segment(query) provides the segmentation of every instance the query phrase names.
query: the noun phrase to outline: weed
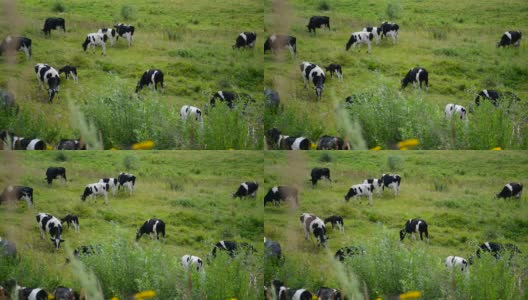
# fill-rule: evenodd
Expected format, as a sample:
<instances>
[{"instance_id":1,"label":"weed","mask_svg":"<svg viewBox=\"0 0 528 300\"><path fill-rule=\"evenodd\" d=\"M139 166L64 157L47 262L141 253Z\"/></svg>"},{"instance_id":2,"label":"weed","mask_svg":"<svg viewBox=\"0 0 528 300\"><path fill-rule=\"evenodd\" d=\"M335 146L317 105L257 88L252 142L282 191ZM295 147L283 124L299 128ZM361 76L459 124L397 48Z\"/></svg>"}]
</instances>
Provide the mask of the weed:
<instances>
[{"instance_id":1,"label":"weed","mask_svg":"<svg viewBox=\"0 0 528 300\"><path fill-rule=\"evenodd\" d=\"M329 11L331 8L329 3L325 0L321 0L318 5L318 10L325 11Z\"/></svg>"},{"instance_id":2,"label":"weed","mask_svg":"<svg viewBox=\"0 0 528 300\"><path fill-rule=\"evenodd\" d=\"M52 11L55 12L65 12L66 8L63 2L61 1L55 1L52 6Z\"/></svg>"},{"instance_id":3,"label":"weed","mask_svg":"<svg viewBox=\"0 0 528 300\"><path fill-rule=\"evenodd\" d=\"M121 8L121 16L124 20L128 21L133 19L134 17L135 11L132 7L127 5L123 5Z\"/></svg>"}]
</instances>

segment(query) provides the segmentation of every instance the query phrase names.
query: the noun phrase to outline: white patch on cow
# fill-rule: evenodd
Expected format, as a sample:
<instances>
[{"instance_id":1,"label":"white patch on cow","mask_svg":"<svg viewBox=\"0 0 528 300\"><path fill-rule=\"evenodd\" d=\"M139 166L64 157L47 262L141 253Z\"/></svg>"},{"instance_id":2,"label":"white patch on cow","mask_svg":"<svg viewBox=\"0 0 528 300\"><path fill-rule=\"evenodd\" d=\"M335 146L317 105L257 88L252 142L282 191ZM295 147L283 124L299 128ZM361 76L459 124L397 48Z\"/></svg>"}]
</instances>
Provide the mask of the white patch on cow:
<instances>
[{"instance_id":1,"label":"white patch on cow","mask_svg":"<svg viewBox=\"0 0 528 300\"><path fill-rule=\"evenodd\" d=\"M240 34L240 35L244 40L245 41L247 42L247 36L243 33Z\"/></svg>"},{"instance_id":2,"label":"white patch on cow","mask_svg":"<svg viewBox=\"0 0 528 300\"><path fill-rule=\"evenodd\" d=\"M271 43L273 43L276 39L277 38L276 35L273 35L269 37Z\"/></svg>"},{"instance_id":3,"label":"white patch on cow","mask_svg":"<svg viewBox=\"0 0 528 300\"><path fill-rule=\"evenodd\" d=\"M300 144L306 139L303 137L299 137L298 139L297 137L291 147L291 150L300 150L301 145Z\"/></svg>"},{"instance_id":4,"label":"white patch on cow","mask_svg":"<svg viewBox=\"0 0 528 300\"><path fill-rule=\"evenodd\" d=\"M192 115L196 121L202 122L203 121L201 111L199 108L193 106L187 105L183 105L180 111L180 115L182 119L183 120L187 120L188 117Z\"/></svg>"},{"instance_id":5,"label":"white patch on cow","mask_svg":"<svg viewBox=\"0 0 528 300\"><path fill-rule=\"evenodd\" d=\"M156 237L157 235L157 226L159 223L159 221L156 221L153 226L153 232Z\"/></svg>"},{"instance_id":6,"label":"white patch on cow","mask_svg":"<svg viewBox=\"0 0 528 300\"><path fill-rule=\"evenodd\" d=\"M416 225L415 230L416 233L419 233L419 227L422 222L423 221L419 221Z\"/></svg>"},{"instance_id":7,"label":"white patch on cow","mask_svg":"<svg viewBox=\"0 0 528 300\"><path fill-rule=\"evenodd\" d=\"M506 184L505 187L509 189L512 194L513 191L513 186L512 188L511 184Z\"/></svg>"},{"instance_id":8,"label":"white patch on cow","mask_svg":"<svg viewBox=\"0 0 528 300\"><path fill-rule=\"evenodd\" d=\"M273 193L277 193L278 192L278 188L279 187L276 186L272 187L272 191Z\"/></svg>"},{"instance_id":9,"label":"white patch on cow","mask_svg":"<svg viewBox=\"0 0 528 300\"><path fill-rule=\"evenodd\" d=\"M30 294L29 294L27 299L30 300L37 300L37 294L41 291L43 290L39 288L35 288L37 289L33 289Z\"/></svg>"},{"instance_id":10,"label":"white patch on cow","mask_svg":"<svg viewBox=\"0 0 528 300\"><path fill-rule=\"evenodd\" d=\"M223 249L227 249L227 248L224 241L220 241L220 243Z\"/></svg>"},{"instance_id":11,"label":"white patch on cow","mask_svg":"<svg viewBox=\"0 0 528 300\"><path fill-rule=\"evenodd\" d=\"M466 260L464 258L456 256L448 256L446 259L445 263L446 267L448 270L452 270L455 266L456 267L460 268L460 271L465 272L463 271L468 271L468 264Z\"/></svg>"},{"instance_id":12,"label":"white patch on cow","mask_svg":"<svg viewBox=\"0 0 528 300\"><path fill-rule=\"evenodd\" d=\"M154 87L155 84L155 77L158 72L156 69L152 74L151 77L151 82Z\"/></svg>"},{"instance_id":13,"label":"white patch on cow","mask_svg":"<svg viewBox=\"0 0 528 300\"><path fill-rule=\"evenodd\" d=\"M484 90L482 91L487 98L491 98L488 92L488 90Z\"/></svg>"},{"instance_id":14,"label":"white patch on cow","mask_svg":"<svg viewBox=\"0 0 528 300\"><path fill-rule=\"evenodd\" d=\"M490 246L489 242L485 242L484 244L486 248L487 248L490 253L492 250Z\"/></svg>"},{"instance_id":15,"label":"white patch on cow","mask_svg":"<svg viewBox=\"0 0 528 300\"><path fill-rule=\"evenodd\" d=\"M303 289L298 289L300 290L296 290L296 291L292 297L292 300L301 300L301 295L307 290Z\"/></svg>"},{"instance_id":16,"label":"white patch on cow","mask_svg":"<svg viewBox=\"0 0 528 300\"><path fill-rule=\"evenodd\" d=\"M241 185L246 191L247 194L249 191L248 185L245 183L241 183Z\"/></svg>"},{"instance_id":17,"label":"white patch on cow","mask_svg":"<svg viewBox=\"0 0 528 300\"><path fill-rule=\"evenodd\" d=\"M512 39L511 34L508 32L503 33L507 36L511 43Z\"/></svg>"},{"instance_id":18,"label":"white patch on cow","mask_svg":"<svg viewBox=\"0 0 528 300\"><path fill-rule=\"evenodd\" d=\"M416 74L416 82L419 82L420 81L419 78L421 72L423 72L423 69L419 69L417 73Z\"/></svg>"},{"instance_id":19,"label":"white patch on cow","mask_svg":"<svg viewBox=\"0 0 528 300\"><path fill-rule=\"evenodd\" d=\"M217 92L220 97L221 98L223 99L221 100L225 100L225 96L224 96L222 91L219 91Z\"/></svg>"}]
</instances>

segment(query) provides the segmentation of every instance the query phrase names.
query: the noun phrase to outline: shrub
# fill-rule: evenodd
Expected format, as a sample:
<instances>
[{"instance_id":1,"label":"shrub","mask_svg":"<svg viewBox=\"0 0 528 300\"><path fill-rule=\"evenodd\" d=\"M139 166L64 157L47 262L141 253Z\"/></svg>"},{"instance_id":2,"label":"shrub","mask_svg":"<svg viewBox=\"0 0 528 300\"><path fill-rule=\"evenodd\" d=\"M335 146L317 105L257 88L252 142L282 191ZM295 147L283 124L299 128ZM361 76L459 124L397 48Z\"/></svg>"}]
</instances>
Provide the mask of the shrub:
<instances>
[{"instance_id":1,"label":"shrub","mask_svg":"<svg viewBox=\"0 0 528 300\"><path fill-rule=\"evenodd\" d=\"M319 161L325 163L329 163L334 161L333 155L332 157L329 153L324 152L326 153L322 153L319 158Z\"/></svg>"},{"instance_id":2,"label":"shrub","mask_svg":"<svg viewBox=\"0 0 528 300\"><path fill-rule=\"evenodd\" d=\"M126 171L128 171L133 170L137 168L137 161L138 161L137 157L136 157L132 155L125 155L123 159L123 165Z\"/></svg>"},{"instance_id":3,"label":"shrub","mask_svg":"<svg viewBox=\"0 0 528 300\"><path fill-rule=\"evenodd\" d=\"M323 0L319 2L318 7L319 10L326 11L330 10L330 6L328 2L325 0Z\"/></svg>"},{"instance_id":4,"label":"shrub","mask_svg":"<svg viewBox=\"0 0 528 300\"><path fill-rule=\"evenodd\" d=\"M133 19L133 16L135 12L133 8L127 5L123 5L121 8L121 15L123 19L127 21Z\"/></svg>"},{"instance_id":5,"label":"shrub","mask_svg":"<svg viewBox=\"0 0 528 300\"><path fill-rule=\"evenodd\" d=\"M387 4L386 13L387 17L391 20L393 20L399 18L401 14L402 8L400 3L398 2L391 2Z\"/></svg>"},{"instance_id":6,"label":"shrub","mask_svg":"<svg viewBox=\"0 0 528 300\"><path fill-rule=\"evenodd\" d=\"M66 9L64 3L61 1L55 1L52 6L52 11L55 12L65 12Z\"/></svg>"},{"instance_id":7,"label":"shrub","mask_svg":"<svg viewBox=\"0 0 528 300\"><path fill-rule=\"evenodd\" d=\"M391 172L400 171L398 170L403 170L404 163L404 159L401 156L397 155L387 156L387 166Z\"/></svg>"},{"instance_id":8,"label":"shrub","mask_svg":"<svg viewBox=\"0 0 528 300\"><path fill-rule=\"evenodd\" d=\"M60 151L56 153L55 158L56 161L63 162L68 160L68 158L64 152L62 151Z\"/></svg>"}]
</instances>

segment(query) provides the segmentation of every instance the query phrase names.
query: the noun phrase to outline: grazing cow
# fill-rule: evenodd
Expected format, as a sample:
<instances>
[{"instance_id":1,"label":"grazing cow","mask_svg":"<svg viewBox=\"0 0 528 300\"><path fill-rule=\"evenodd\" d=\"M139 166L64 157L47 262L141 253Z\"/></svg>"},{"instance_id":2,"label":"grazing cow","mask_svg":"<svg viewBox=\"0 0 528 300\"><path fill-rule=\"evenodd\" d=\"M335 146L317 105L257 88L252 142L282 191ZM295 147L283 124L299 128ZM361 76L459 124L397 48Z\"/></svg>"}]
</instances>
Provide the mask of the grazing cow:
<instances>
[{"instance_id":1,"label":"grazing cow","mask_svg":"<svg viewBox=\"0 0 528 300\"><path fill-rule=\"evenodd\" d=\"M96 200L97 195L103 195L105 199L105 203L107 206L108 202L108 192L109 186L108 184L100 183L94 183L92 184L88 184L85 188L85 189L82 196L81 194L81 200L84 201L86 200L86 197L90 197L90 200Z\"/></svg>"},{"instance_id":2,"label":"grazing cow","mask_svg":"<svg viewBox=\"0 0 528 300\"><path fill-rule=\"evenodd\" d=\"M204 271L203 264L204 266L203 261L200 257L196 256L188 255L184 255L181 259L182 267L186 269L188 269L192 266L197 272L202 272Z\"/></svg>"},{"instance_id":3,"label":"grazing cow","mask_svg":"<svg viewBox=\"0 0 528 300\"><path fill-rule=\"evenodd\" d=\"M14 133L7 131L0 131L0 141L2 142L0 145L0 149L23 150L42 150L46 149L46 144L41 139L26 138L15 136Z\"/></svg>"},{"instance_id":4,"label":"grazing cow","mask_svg":"<svg viewBox=\"0 0 528 300\"><path fill-rule=\"evenodd\" d=\"M401 179L400 175L396 174L382 174L382 176L380 179L382 186L383 192L385 187L389 188L393 188L394 194L396 197L399 193Z\"/></svg>"},{"instance_id":5,"label":"grazing cow","mask_svg":"<svg viewBox=\"0 0 528 300\"><path fill-rule=\"evenodd\" d=\"M97 33L102 34L107 37L107 40L110 40L111 46L113 47L115 43L117 35L116 32L117 31L113 28L102 28L97 31Z\"/></svg>"},{"instance_id":6,"label":"grazing cow","mask_svg":"<svg viewBox=\"0 0 528 300\"><path fill-rule=\"evenodd\" d=\"M22 201L22 200L26 201L26 202L29 208L33 205L33 190L31 187L21 186L12 186L10 185L5 188L0 196L0 203L6 201L13 201L18 200Z\"/></svg>"},{"instance_id":7,"label":"grazing cow","mask_svg":"<svg viewBox=\"0 0 528 300\"><path fill-rule=\"evenodd\" d=\"M372 185L373 188L372 193L375 190L378 196L378 198L381 197L381 194L383 186L382 181L381 179L377 179L369 178L370 179L365 179L363 182L363 184L367 184Z\"/></svg>"},{"instance_id":8,"label":"grazing cow","mask_svg":"<svg viewBox=\"0 0 528 300\"><path fill-rule=\"evenodd\" d=\"M500 193L496 194L496 198L502 198L506 199L512 197L516 197L519 199L521 198L523 186L521 183L509 183L505 185Z\"/></svg>"},{"instance_id":9,"label":"grazing cow","mask_svg":"<svg viewBox=\"0 0 528 300\"><path fill-rule=\"evenodd\" d=\"M61 223L61 224L65 222L66 222L68 227L69 229L71 224L72 225L77 233L80 229L80 225L79 220L77 215L68 214L63 218L60 219Z\"/></svg>"},{"instance_id":10,"label":"grazing cow","mask_svg":"<svg viewBox=\"0 0 528 300\"><path fill-rule=\"evenodd\" d=\"M268 192L264 198L264 207L268 202L272 202L276 205L280 204L281 200L286 202L288 199L292 199L297 205L298 203L298 191L295 187L283 186L275 186L271 188L270 188Z\"/></svg>"},{"instance_id":11,"label":"grazing cow","mask_svg":"<svg viewBox=\"0 0 528 300\"><path fill-rule=\"evenodd\" d=\"M370 184L366 184L362 183L364 184L360 184L352 185L350 188L348 192L345 196L345 201L349 201L350 197L351 198L355 201L357 197L360 197L360 203L361 201L361 196L367 196L369 199L369 203L372 207L373 203L372 198L372 193L374 186Z\"/></svg>"},{"instance_id":12,"label":"grazing cow","mask_svg":"<svg viewBox=\"0 0 528 300\"><path fill-rule=\"evenodd\" d=\"M304 88L307 88L307 82L309 81L313 83L316 93L317 98L320 100L323 92L325 80L325 75L323 69L318 66L312 63L308 62L304 62L300 64L300 69L304 82Z\"/></svg>"},{"instance_id":13,"label":"grazing cow","mask_svg":"<svg viewBox=\"0 0 528 300\"><path fill-rule=\"evenodd\" d=\"M234 92L228 91L217 91L212 97L209 102L211 106L211 107L215 107L216 103L217 100L226 103L227 106L232 109L235 107L235 100L240 99L244 99L244 108L251 102L255 102L255 101L250 95L246 94L238 94Z\"/></svg>"},{"instance_id":14,"label":"grazing cow","mask_svg":"<svg viewBox=\"0 0 528 300\"><path fill-rule=\"evenodd\" d=\"M114 178L101 178L98 183L107 184L108 184L108 190L112 190L112 195L115 196L117 192L118 186L118 179Z\"/></svg>"},{"instance_id":15,"label":"grazing cow","mask_svg":"<svg viewBox=\"0 0 528 300\"><path fill-rule=\"evenodd\" d=\"M152 239L153 235L155 235L157 240L159 240L160 233L165 239L165 224L162 220L158 219L149 219L137 230L136 235L136 242L140 239L143 234L148 234L151 239Z\"/></svg>"},{"instance_id":16,"label":"grazing cow","mask_svg":"<svg viewBox=\"0 0 528 300\"><path fill-rule=\"evenodd\" d=\"M238 35L238 36L235 43L232 47L233 49L237 48L245 48L247 47L252 48L255 46L256 38L257 37L255 32L243 32Z\"/></svg>"},{"instance_id":17,"label":"grazing cow","mask_svg":"<svg viewBox=\"0 0 528 300\"><path fill-rule=\"evenodd\" d=\"M317 292L317 294L318 300L342 300L344 299L341 294L339 290L332 288L322 287L321 286Z\"/></svg>"},{"instance_id":18,"label":"grazing cow","mask_svg":"<svg viewBox=\"0 0 528 300\"><path fill-rule=\"evenodd\" d=\"M284 258L282 255L282 251L281 247L279 243L275 241L269 240L264 237L264 243L265 259L269 259L274 261L277 262L284 262Z\"/></svg>"},{"instance_id":19,"label":"grazing cow","mask_svg":"<svg viewBox=\"0 0 528 300\"><path fill-rule=\"evenodd\" d=\"M282 150L309 150L311 145L310 140L304 137L292 137L280 134L282 133L277 128L273 128L266 131L266 139L267 143L270 148L276 148Z\"/></svg>"},{"instance_id":20,"label":"grazing cow","mask_svg":"<svg viewBox=\"0 0 528 300\"><path fill-rule=\"evenodd\" d=\"M135 93L137 93L145 86L153 86L154 90L158 90L157 89L158 82L161 86L162 93L164 90L164 75L162 71L158 69L152 69L144 72L140 80L137 85Z\"/></svg>"},{"instance_id":21,"label":"grazing cow","mask_svg":"<svg viewBox=\"0 0 528 300\"><path fill-rule=\"evenodd\" d=\"M509 244L504 244L492 242L485 242L479 246L479 248L476 253L477 257L480 258L481 250L485 252L488 252L492 254L496 259L500 259L501 255L506 252L510 253L510 259L516 253L522 254L520 253L522 253L516 245L508 243Z\"/></svg>"},{"instance_id":22,"label":"grazing cow","mask_svg":"<svg viewBox=\"0 0 528 300\"><path fill-rule=\"evenodd\" d=\"M288 48L291 54L292 58L295 58L296 52L296 37L292 36L284 35L279 35L273 34L267 38L264 44L264 55L269 50L273 54L277 53L280 49Z\"/></svg>"},{"instance_id":23,"label":"grazing cow","mask_svg":"<svg viewBox=\"0 0 528 300\"><path fill-rule=\"evenodd\" d=\"M61 238L62 230L62 226L60 220L49 214L45 213L39 213L36 217L37 222L40 229L41 238L44 238L46 232L50 234L51 240L55 246L56 249L59 249L62 242L65 242Z\"/></svg>"},{"instance_id":24,"label":"grazing cow","mask_svg":"<svg viewBox=\"0 0 528 300\"><path fill-rule=\"evenodd\" d=\"M428 90L428 73L425 69L420 67L416 67L416 68L410 70L402 80L401 83L401 88L403 89L410 83L412 83L414 88L419 83L420 90L422 87L422 83L425 83L426 90Z\"/></svg>"},{"instance_id":25,"label":"grazing cow","mask_svg":"<svg viewBox=\"0 0 528 300\"><path fill-rule=\"evenodd\" d=\"M380 25L381 31L381 37L391 36L393 41L393 44L396 44L399 30L399 26L398 25L394 23L390 23L385 21Z\"/></svg>"},{"instance_id":26,"label":"grazing cow","mask_svg":"<svg viewBox=\"0 0 528 300\"><path fill-rule=\"evenodd\" d=\"M344 233L344 222L342 217L341 216L333 215L329 217L324 219L324 224L329 223L331 223L333 229L337 226L340 231L340 232Z\"/></svg>"},{"instance_id":27,"label":"grazing cow","mask_svg":"<svg viewBox=\"0 0 528 300\"><path fill-rule=\"evenodd\" d=\"M322 168L316 167L311 170L311 178L312 186L315 186L319 180L323 179L323 178L331 182L332 184L332 181L330 177L330 172L329 168Z\"/></svg>"},{"instance_id":28,"label":"grazing cow","mask_svg":"<svg viewBox=\"0 0 528 300\"><path fill-rule=\"evenodd\" d=\"M121 172L118 177L117 179L118 181L118 189L122 188L121 187L125 188L126 187L129 191L130 195L133 192L135 184L136 177L134 175L122 172Z\"/></svg>"},{"instance_id":29,"label":"grazing cow","mask_svg":"<svg viewBox=\"0 0 528 300\"><path fill-rule=\"evenodd\" d=\"M135 27L131 25L119 23L120 24L113 25L116 30L117 35L116 38L116 42L120 36L127 39L129 48L131 46L132 38L134 33Z\"/></svg>"},{"instance_id":30,"label":"grazing cow","mask_svg":"<svg viewBox=\"0 0 528 300\"><path fill-rule=\"evenodd\" d=\"M202 116L202 111L198 108L193 106L187 105L183 105L180 111L180 116L182 119L183 120L188 120L186 119L190 116L193 116L194 120L200 122L202 122L203 121Z\"/></svg>"},{"instance_id":31,"label":"grazing cow","mask_svg":"<svg viewBox=\"0 0 528 300\"><path fill-rule=\"evenodd\" d=\"M3 257L9 257L16 258L17 252L16 246L13 242L3 239L0 236L0 256Z\"/></svg>"},{"instance_id":32,"label":"grazing cow","mask_svg":"<svg viewBox=\"0 0 528 300\"><path fill-rule=\"evenodd\" d=\"M257 191L259 186L257 182L244 182L239 185L239 186L237 190L232 196L234 198L238 197L241 199L244 197L252 196L250 197L256 198Z\"/></svg>"},{"instance_id":33,"label":"grazing cow","mask_svg":"<svg viewBox=\"0 0 528 300\"><path fill-rule=\"evenodd\" d=\"M302 219L305 239L308 239L312 233L318 241L319 246L326 247L327 239L326 233L326 229L324 221L314 215L305 213L301 217Z\"/></svg>"},{"instance_id":34,"label":"grazing cow","mask_svg":"<svg viewBox=\"0 0 528 300\"><path fill-rule=\"evenodd\" d=\"M14 94L8 91L0 90L0 108L3 108L4 111L7 112L9 111L14 112L15 115L17 115L19 111L19 105L16 103Z\"/></svg>"},{"instance_id":35,"label":"grazing cow","mask_svg":"<svg viewBox=\"0 0 528 300\"><path fill-rule=\"evenodd\" d=\"M450 270L452 270L455 268L461 268L459 269L463 272L468 270L468 265L469 265L467 260L461 257L455 256L448 256L446 259L445 264L446 268Z\"/></svg>"},{"instance_id":36,"label":"grazing cow","mask_svg":"<svg viewBox=\"0 0 528 300\"><path fill-rule=\"evenodd\" d=\"M376 45L379 45L382 32L382 29L379 27L366 27L361 31L372 33L376 41Z\"/></svg>"},{"instance_id":37,"label":"grazing cow","mask_svg":"<svg viewBox=\"0 0 528 300\"><path fill-rule=\"evenodd\" d=\"M340 64L329 64L325 69L325 70L330 73L332 79L333 77L334 72L341 82L343 78L342 67Z\"/></svg>"},{"instance_id":38,"label":"grazing cow","mask_svg":"<svg viewBox=\"0 0 528 300\"><path fill-rule=\"evenodd\" d=\"M89 46L93 48L93 52L95 53L95 50L96 46L101 46L102 50L102 55L106 55L106 46L107 36L101 33L89 33L86 38L82 45L84 51L86 51Z\"/></svg>"},{"instance_id":39,"label":"grazing cow","mask_svg":"<svg viewBox=\"0 0 528 300\"><path fill-rule=\"evenodd\" d=\"M75 291L73 289L61 286L58 286L54 291L53 295L53 299L56 300L78 300L80 299L80 295Z\"/></svg>"},{"instance_id":40,"label":"grazing cow","mask_svg":"<svg viewBox=\"0 0 528 300\"><path fill-rule=\"evenodd\" d=\"M355 255L363 255L367 252L361 247L355 246L347 246L342 248L341 248L336 252L334 257L340 261L342 262L344 261L346 257L352 257Z\"/></svg>"},{"instance_id":41,"label":"grazing cow","mask_svg":"<svg viewBox=\"0 0 528 300\"><path fill-rule=\"evenodd\" d=\"M32 51L31 45L32 47L32 40L28 38L24 37L15 37L7 36L0 44L0 55L3 55L4 52L17 51L22 51L26 54L26 58L28 61L31 57Z\"/></svg>"},{"instance_id":42,"label":"grazing cow","mask_svg":"<svg viewBox=\"0 0 528 300\"><path fill-rule=\"evenodd\" d=\"M53 180L56 179L58 178L56 177L60 177L65 181L67 181L66 175L66 171L64 167L49 167L46 172L46 179L49 185L51 185Z\"/></svg>"},{"instance_id":43,"label":"grazing cow","mask_svg":"<svg viewBox=\"0 0 528 300\"><path fill-rule=\"evenodd\" d=\"M18 300L48 300L48 293L44 290L40 288L35 288L23 287L17 286L18 296Z\"/></svg>"},{"instance_id":44,"label":"grazing cow","mask_svg":"<svg viewBox=\"0 0 528 300\"><path fill-rule=\"evenodd\" d=\"M324 135L319 138L316 148L318 150L350 150L351 148L350 144L339 137Z\"/></svg>"},{"instance_id":45,"label":"grazing cow","mask_svg":"<svg viewBox=\"0 0 528 300\"><path fill-rule=\"evenodd\" d=\"M309 32L313 31L314 35L316 32L316 28L327 27L330 31L330 18L327 16L312 16L309 21L309 23L307 26Z\"/></svg>"},{"instance_id":46,"label":"grazing cow","mask_svg":"<svg viewBox=\"0 0 528 300\"><path fill-rule=\"evenodd\" d=\"M80 140L76 139L61 139L57 145L55 149L58 150L86 150L86 144L82 143L81 142Z\"/></svg>"},{"instance_id":47,"label":"grazing cow","mask_svg":"<svg viewBox=\"0 0 528 300\"><path fill-rule=\"evenodd\" d=\"M519 31L507 31L502 35L501 40L497 43L497 47L504 47L512 45L516 47L518 47L520 44L522 36L522 33Z\"/></svg>"},{"instance_id":48,"label":"grazing cow","mask_svg":"<svg viewBox=\"0 0 528 300\"><path fill-rule=\"evenodd\" d=\"M59 74L64 73L65 73L66 80L67 78L68 80L70 75L73 79L76 84L78 82L77 69L76 67L68 65L67 65L62 68L59 69Z\"/></svg>"},{"instance_id":49,"label":"grazing cow","mask_svg":"<svg viewBox=\"0 0 528 300\"><path fill-rule=\"evenodd\" d=\"M510 100L510 105L512 101L520 101L519 97L513 93L509 92L499 92L495 90L483 90L478 93L476 98L475 99L475 103L478 107L480 104L480 98L487 99L495 106L498 107L501 99L506 99Z\"/></svg>"},{"instance_id":50,"label":"grazing cow","mask_svg":"<svg viewBox=\"0 0 528 300\"><path fill-rule=\"evenodd\" d=\"M415 233L419 233L420 235L420 239L423 240L423 233L425 233L425 237L429 240L428 231L428 226L426 222L424 220L420 219L409 219L404 226L404 227L400 232L400 241L402 241L405 237L407 233L411 233L412 240L416 240Z\"/></svg>"},{"instance_id":51,"label":"grazing cow","mask_svg":"<svg viewBox=\"0 0 528 300\"><path fill-rule=\"evenodd\" d=\"M256 251L252 245L245 243L240 243L232 241L226 241L222 240L215 244L212 251L212 256L216 258L217 249L221 251L226 251L229 256L233 258L240 250L244 250L247 252L256 252Z\"/></svg>"},{"instance_id":52,"label":"grazing cow","mask_svg":"<svg viewBox=\"0 0 528 300\"><path fill-rule=\"evenodd\" d=\"M453 115L457 115L459 119L464 120L462 119L467 119L467 111L463 106L455 104L447 104L445 108L445 117L448 119L452 118Z\"/></svg>"},{"instance_id":53,"label":"grazing cow","mask_svg":"<svg viewBox=\"0 0 528 300\"><path fill-rule=\"evenodd\" d=\"M34 66L34 68L38 81L40 88L43 88L43 83L47 84L48 86L49 102L51 103L54 97L59 91L60 80L60 76L56 69L46 64L39 63Z\"/></svg>"},{"instance_id":54,"label":"grazing cow","mask_svg":"<svg viewBox=\"0 0 528 300\"><path fill-rule=\"evenodd\" d=\"M47 35L49 36L51 35L51 31L52 29L54 30L58 28L56 27L62 27L62 28L65 33L65 22L64 18L48 18L45 20L44 27L42 30L46 36Z\"/></svg>"},{"instance_id":55,"label":"grazing cow","mask_svg":"<svg viewBox=\"0 0 528 300\"><path fill-rule=\"evenodd\" d=\"M274 90L267 88L264 91L264 95L266 100L265 105L266 103L266 106L271 108L276 109L279 107L280 103L280 97L278 92Z\"/></svg>"},{"instance_id":56,"label":"grazing cow","mask_svg":"<svg viewBox=\"0 0 528 300\"><path fill-rule=\"evenodd\" d=\"M355 48L356 45L358 45L358 49L361 44L367 44L368 48L368 53L372 52L371 51L371 42L374 36L374 34L370 32L355 32L350 36L349 40L346 45L346 49L347 51L351 48L349 47Z\"/></svg>"}]
</instances>

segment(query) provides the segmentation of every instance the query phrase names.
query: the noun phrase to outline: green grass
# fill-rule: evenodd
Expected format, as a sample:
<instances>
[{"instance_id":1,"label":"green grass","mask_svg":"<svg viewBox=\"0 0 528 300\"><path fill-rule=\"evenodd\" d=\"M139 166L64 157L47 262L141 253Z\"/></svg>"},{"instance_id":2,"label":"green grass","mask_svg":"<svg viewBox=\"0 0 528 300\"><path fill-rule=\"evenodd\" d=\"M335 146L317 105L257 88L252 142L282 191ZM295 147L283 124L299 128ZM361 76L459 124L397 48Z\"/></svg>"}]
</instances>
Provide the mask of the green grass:
<instances>
[{"instance_id":1,"label":"green grass","mask_svg":"<svg viewBox=\"0 0 528 300\"><path fill-rule=\"evenodd\" d=\"M4 167L0 171L0 185L2 189L10 183L31 186L34 190L34 208L28 210L23 203L0 206L0 237L16 242L20 258L19 264L0 262L0 282L14 277L25 286L38 286L51 291L58 285L70 286L78 290L82 287L93 292L98 288L89 283L90 273L96 278L106 299L116 296L121 298L131 293L151 289L156 291L159 299L226 299L232 297L240 299L255 299L263 283L262 263L258 254L262 252L263 213L260 201L231 199L241 181L252 180L262 183L263 154L243 151L195 151L94 152L3 153L0 158ZM251 243L258 250L257 254L232 261L225 257L205 265L206 274L204 279L195 273L190 280L180 266L180 258L185 254L193 254L205 259L210 254L214 244L221 240L232 240ZM122 192L115 197L109 195L109 205L105 206L101 198L95 203L81 202L80 197L86 184L96 182L101 178L115 176L125 169L137 176L136 189L133 195ZM71 229L64 228L64 246L56 252L48 238L41 241L35 219L37 212L46 212L60 218L70 213L79 215L81 227L79 235ZM155 217L164 220L167 225L167 240L159 242L145 237L135 243L136 228L146 220ZM65 264L65 257L77 246L102 243L104 255L82 259L83 264ZM43 179L48 166L62 166L66 168L69 181L65 183L55 181L51 187ZM255 277L256 283L250 284L250 277Z\"/></svg>"}]
</instances>

